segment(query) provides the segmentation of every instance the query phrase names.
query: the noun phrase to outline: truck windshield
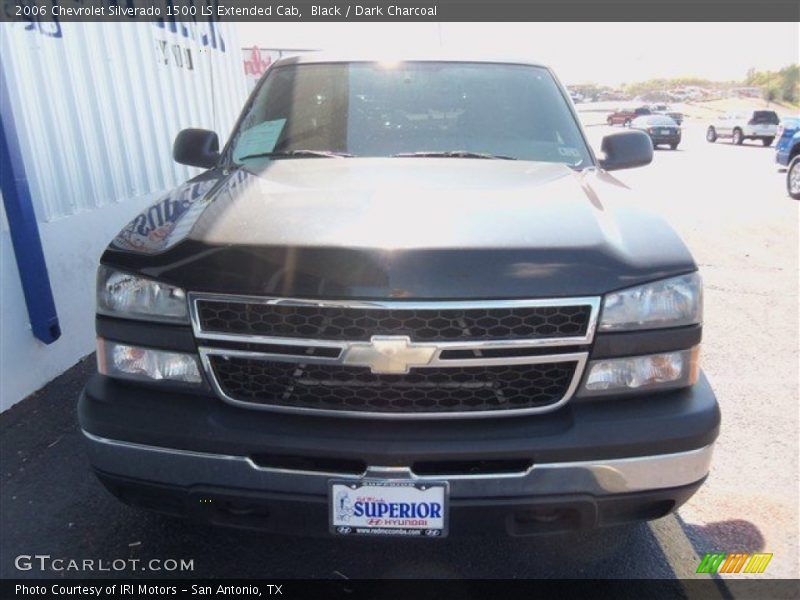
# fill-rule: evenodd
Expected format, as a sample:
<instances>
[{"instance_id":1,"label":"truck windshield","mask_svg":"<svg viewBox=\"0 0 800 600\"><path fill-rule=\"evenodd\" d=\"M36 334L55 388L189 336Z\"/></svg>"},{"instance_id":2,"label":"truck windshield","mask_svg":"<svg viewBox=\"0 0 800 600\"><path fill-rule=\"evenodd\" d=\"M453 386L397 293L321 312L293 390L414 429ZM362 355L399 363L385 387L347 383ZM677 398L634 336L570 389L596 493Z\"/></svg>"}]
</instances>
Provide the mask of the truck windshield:
<instances>
[{"instance_id":1,"label":"truck windshield","mask_svg":"<svg viewBox=\"0 0 800 600\"><path fill-rule=\"evenodd\" d=\"M592 165L592 160L567 102L548 70L534 66L454 62L424 62L380 63L358 62L284 65L271 69L233 135L229 155L238 165L259 157L283 158L361 156L369 157L416 156L439 156L459 158L498 158L565 163L578 168Z\"/></svg>"}]
</instances>

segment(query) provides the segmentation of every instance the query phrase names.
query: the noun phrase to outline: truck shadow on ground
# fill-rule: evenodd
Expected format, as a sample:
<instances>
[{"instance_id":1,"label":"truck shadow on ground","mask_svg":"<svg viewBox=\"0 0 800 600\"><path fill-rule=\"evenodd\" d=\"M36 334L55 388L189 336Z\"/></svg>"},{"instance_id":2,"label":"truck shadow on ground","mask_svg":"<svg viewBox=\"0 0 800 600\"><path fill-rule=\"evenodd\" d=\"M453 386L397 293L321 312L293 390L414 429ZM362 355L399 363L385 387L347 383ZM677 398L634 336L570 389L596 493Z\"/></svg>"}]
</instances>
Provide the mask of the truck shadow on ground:
<instances>
[{"instance_id":1,"label":"truck shadow on ground","mask_svg":"<svg viewBox=\"0 0 800 600\"><path fill-rule=\"evenodd\" d=\"M759 529L752 522L741 519L736 519L711 523L703 526L686 524L680 516L676 514L676 519L697 552L701 557L708 552L739 553L750 553L763 551L765 547L765 541Z\"/></svg>"},{"instance_id":2,"label":"truck shadow on ground","mask_svg":"<svg viewBox=\"0 0 800 600\"><path fill-rule=\"evenodd\" d=\"M756 149L769 150L775 151L775 145L765 146L759 142L751 142L746 140L738 146L729 141L718 140L716 143L725 146Z\"/></svg>"}]
</instances>

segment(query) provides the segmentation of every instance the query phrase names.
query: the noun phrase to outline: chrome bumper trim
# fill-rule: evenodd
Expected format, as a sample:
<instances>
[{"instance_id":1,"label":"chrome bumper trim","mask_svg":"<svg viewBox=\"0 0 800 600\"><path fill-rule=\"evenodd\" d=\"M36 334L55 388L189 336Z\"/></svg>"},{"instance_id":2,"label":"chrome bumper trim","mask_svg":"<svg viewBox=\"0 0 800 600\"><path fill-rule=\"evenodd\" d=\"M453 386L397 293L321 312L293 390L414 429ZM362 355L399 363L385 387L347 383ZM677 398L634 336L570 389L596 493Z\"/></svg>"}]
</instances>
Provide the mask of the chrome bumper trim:
<instances>
[{"instance_id":1,"label":"chrome bumper trim","mask_svg":"<svg viewBox=\"0 0 800 600\"><path fill-rule=\"evenodd\" d=\"M328 483L331 478L358 480L364 478L412 479L450 482L451 496L458 498L509 497L583 493L597 495L625 493L677 487L697 482L708 474L714 444L694 450L679 453L604 460L536 464L525 471L517 473L418 476L407 467L371 466L361 475L258 467L249 457L206 453L144 445L98 437L84 430L90 461L95 468L108 474L183 487L203 485L265 491L307 494L323 496L328 493Z\"/></svg>"}]
</instances>

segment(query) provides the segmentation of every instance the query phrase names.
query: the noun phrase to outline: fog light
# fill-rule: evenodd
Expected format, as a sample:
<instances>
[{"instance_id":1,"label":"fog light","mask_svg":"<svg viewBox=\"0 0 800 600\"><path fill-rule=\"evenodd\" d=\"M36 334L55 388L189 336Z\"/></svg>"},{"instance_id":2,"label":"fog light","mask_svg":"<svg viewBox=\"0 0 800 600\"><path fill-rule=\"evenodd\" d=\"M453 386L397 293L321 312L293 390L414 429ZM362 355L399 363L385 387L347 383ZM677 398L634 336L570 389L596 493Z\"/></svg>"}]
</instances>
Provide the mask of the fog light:
<instances>
[{"instance_id":1,"label":"fog light","mask_svg":"<svg viewBox=\"0 0 800 600\"><path fill-rule=\"evenodd\" d=\"M698 362L699 346L687 350L649 355L593 361L589 364L588 372L580 396L586 396L625 393L684 387L694 384L697 379L699 367Z\"/></svg>"},{"instance_id":2,"label":"fog light","mask_svg":"<svg viewBox=\"0 0 800 600\"><path fill-rule=\"evenodd\" d=\"M99 372L110 377L149 381L159 381L164 380L195 384L200 384L202 380L197 359L195 355L145 348L112 342L98 338L97 358Z\"/></svg>"}]
</instances>

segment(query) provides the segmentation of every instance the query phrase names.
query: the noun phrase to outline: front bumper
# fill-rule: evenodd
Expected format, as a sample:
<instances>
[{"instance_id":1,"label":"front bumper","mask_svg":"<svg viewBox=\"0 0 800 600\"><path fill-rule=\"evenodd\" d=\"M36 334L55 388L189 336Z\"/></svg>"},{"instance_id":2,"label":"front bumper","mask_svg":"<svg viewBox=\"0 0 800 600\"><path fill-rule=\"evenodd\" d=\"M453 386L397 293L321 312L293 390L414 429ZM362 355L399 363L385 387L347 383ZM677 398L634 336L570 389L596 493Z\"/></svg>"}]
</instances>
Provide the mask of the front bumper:
<instances>
[{"instance_id":1,"label":"front bumper","mask_svg":"<svg viewBox=\"0 0 800 600\"><path fill-rule=\"evenodd\" d=\"M579 530L659 518L675 510L688 500L704 482L704 478L689 485L621 494L575 494L553 495L533 494L525 496L467 498L451 496L449 503L449 536L504 534L522 536ZM96 473L108 490L125 503L150 510L214 525L295 535L320 536L329 532L328 500L326 496L249 490L202 485L184 488Z\"/></svg>"},{"instance_id":2,"label":"front bumper","mask_svg":"<svg viewBox=\"0 0 800 600\"><path fill-rule=\"evenodd\" d=\"M266 413L229 406L213 397L143 389L95 375L82 395L78 410L92 466L109 489L126 502L219 524L298 533L327 533L327 486L331 479L385 478L447 480L450 488L451 534L495 530L500 524L513 535L587 527L662 516L686 501L707 476L720 418L715 397L704 376L694 387L644 398L573 401L551 414L500 419L424 422L359 420ZM267 467L261 457L284 455L361 461L365 466L363 473ZM513 472L448 473L448 466L464 460L500 461L528 458L529 467ZM419 476L414 470L419 461L442 464L440 471Z\"/></svg>"}]
</instances>

